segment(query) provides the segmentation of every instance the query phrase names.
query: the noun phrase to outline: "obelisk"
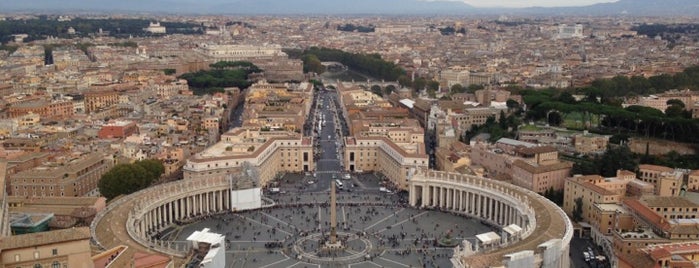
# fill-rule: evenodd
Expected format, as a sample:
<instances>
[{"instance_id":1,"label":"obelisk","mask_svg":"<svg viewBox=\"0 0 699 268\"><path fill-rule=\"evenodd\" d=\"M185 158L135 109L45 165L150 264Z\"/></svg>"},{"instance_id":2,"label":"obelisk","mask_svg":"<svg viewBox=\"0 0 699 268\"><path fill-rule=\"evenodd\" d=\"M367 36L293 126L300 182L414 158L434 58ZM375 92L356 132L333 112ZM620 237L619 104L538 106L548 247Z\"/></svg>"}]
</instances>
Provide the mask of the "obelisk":
<instances>
[{"instance_id":1,"label":"obelisk","mask_svg":"<svg viewBox=\"0 0 699 268\"><path fill-rule=\"evenodd\" d=\"M331 215L330 214L331 220L330 233L329 240L329 244L334 245L337 243L337 237L336 228L337 224L336 207L336 187L335 182L331 183L331 199L330 206L331 205L330 209Z\"/></svg>"}]
</instances>

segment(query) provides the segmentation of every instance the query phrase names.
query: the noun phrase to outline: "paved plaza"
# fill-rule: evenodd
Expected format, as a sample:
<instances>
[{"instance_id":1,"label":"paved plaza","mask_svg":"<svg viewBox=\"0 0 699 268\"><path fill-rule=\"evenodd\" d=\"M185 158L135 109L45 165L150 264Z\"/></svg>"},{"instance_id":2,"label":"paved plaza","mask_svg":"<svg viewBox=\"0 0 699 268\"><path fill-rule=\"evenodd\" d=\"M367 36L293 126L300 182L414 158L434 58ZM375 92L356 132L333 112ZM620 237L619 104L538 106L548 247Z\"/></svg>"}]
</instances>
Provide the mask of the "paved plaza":
<instances>
[{"instance_id":1,"label":"paved plaza","mask_svg":"<svg viewBox=\"0 0 699 268\"><path fill-rule=\"evenodd\" d=\"M337 219L340 238L346 240L346 250L339 252L328 253L320 250L319 246L330 228L329 190L320 191L306 187L316 185L307 183L313 176L291 175L283 176L278 185L284 193L269 195L277 203L275 207L237 213L209 216L191 224L179 226L168 230L164 238L182 241L192 232L206 228L225 235L227 240L227 267L451 267L450 259L453 249L440 246L435 242L449 234L456 242L465 239L475 240L475 235L493 230L479 221L440 211L419 210L405 206L404 195L378 192L379 177L369 173L345 181L346 189L338 191ZM312 264L299 257L300 253L324 259L323 264ZM326 264L336 259L353 259L345 263Z\"/></svg>"},{"instance_id":2,"label":"paved plaza","mask_svg":"<svg viewBox=\"0 0 699 268\"><path fill-rule=\"evenodd\" d=\"M342 166L341 119L336 116L336 93L321 92L319 98L319 108L306 124L314 127L317 151L317 164L315 172L308 172L301 174L286 174L278 178L264 190L265 196L274 200L274 207L242 212L206 216L191 223L172 227L159 234L160 239L184 241L192 232L206 228L226 236L227 267L243 268L330 267L451 267L452 248L444 246L445 239L458 243L464 239L475 240L475 235L495 230L475 219L438 211L419 210L407 206L407 193L396 191L380 173L352 174L348 180ZM335 251L326 245L330 233L330 193L332 184L337 184L337 233L343 249Z\"/></svg>"}]
</instances>

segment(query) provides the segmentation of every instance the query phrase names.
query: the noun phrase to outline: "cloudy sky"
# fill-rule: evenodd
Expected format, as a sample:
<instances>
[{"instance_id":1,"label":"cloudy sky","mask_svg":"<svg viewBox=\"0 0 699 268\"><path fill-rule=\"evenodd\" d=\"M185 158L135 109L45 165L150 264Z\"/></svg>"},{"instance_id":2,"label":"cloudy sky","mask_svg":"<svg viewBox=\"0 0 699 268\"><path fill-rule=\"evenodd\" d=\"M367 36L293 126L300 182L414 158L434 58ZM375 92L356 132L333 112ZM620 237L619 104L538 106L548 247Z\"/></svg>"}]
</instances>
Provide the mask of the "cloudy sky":
<instances>
[{"instance_id":1,"label":"cloudy sky","mask_svg":"<svg viewBox=\"0 0 699 268\"><path fill-rule=\"evenodd\" d=\"M462 0L471 5L478 7L520 7L543 6L551 7L554 6L582 6L594 4L599 3L611 2L615 2L618 0Z\"/></svg>"}]
</instances>

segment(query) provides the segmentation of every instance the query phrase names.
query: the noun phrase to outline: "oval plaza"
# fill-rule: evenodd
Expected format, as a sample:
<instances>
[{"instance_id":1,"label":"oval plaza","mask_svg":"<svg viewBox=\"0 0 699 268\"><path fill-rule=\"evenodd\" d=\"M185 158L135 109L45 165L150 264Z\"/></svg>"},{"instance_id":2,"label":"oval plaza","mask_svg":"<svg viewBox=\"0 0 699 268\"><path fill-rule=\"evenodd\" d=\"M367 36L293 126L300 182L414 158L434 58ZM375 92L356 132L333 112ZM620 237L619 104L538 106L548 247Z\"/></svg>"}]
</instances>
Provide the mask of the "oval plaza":
<instances>
[{"instance_id":1,"label":"oval plaza","mask_svg":"<svg viewBox=\"0 0 699 268\"><path fill-rule=\"evenodd\" d=\"M414 267L424 265L424 259L407 263L387 257L398 253L385 245L385 233L428 216L427 212L442 213L491 227L489 231L463 237L447 249L437 245L429 247L440 257L448 258L452 267L569 267L569 244L573 235L573 227L570 220L559 207L534 192L509 184L481 177L417 168L413 162L402 164L399 159L415 159L416 152L403 152L399 146L377 146L374 150L394 150L390 152L378 152L384 157L400 157L393 161L382 161L366 175L355 175L345 183L356 187L354 192L336 190L333 182L338 174L349 171L349 165L342 165L342 150L353 144L340 144L352 139L337 137L333 125L339 122L343 112L333 114L328 112L346 101L333 92L320 96L315 95L318 107L327 107L325 118L329 122L317 137L303 137L298 133L235 129L223 135L222 141L213 146L221 155L210 155L209 159L196 158L185 165L186 179L148 188L111 202L106 210L98 214L91 227L95 245L104 249L124 246L121 255L150 254L168 256L175 266L197 263L204 267L367 267L376 267L378 261L385 261L387 266ZM227 257L255 253L236 243L240 239L212 232L216 228L233 230L236 237L245 232L255 233L252 244L266 236L282 238L264 242L267 255L277 251L282 258L271 263L263 263L263 258L241 257L230 261ZM366 176L382 177L405 195L403 206L390 211L399 194L387 197L361 178ZM301 192L281 197L269 195L267 189L279 181L293 183L294 177L274 177L279 173L300 174L302 184L293 185ZM376 217L382 217L381 211L388 210L387 216L369 226L386 225L379 230L364 228L357 231L343 224L366 216L368 206L376 206ZM317 217L318 227L298 228L282 218L283 211L292 209L306 214L293 217ZM188 225L211 221L215 218L222 221L195 232L173 235L174 230L183 231ZM305 184L304 171L318 172L315 184ZM310 238L327 243L316 249L308 243ZM118 258L119 267L126 267L132 258ZM404 249L411 255L423 250L411 246ZM318 147L322 152L317 160L309 157ZM326 213L334 216L332 222L325 225ZM266 227L265 231L254 231L254 225ZM354 200L371 203L361 207ZM246 149L234 154L236 146ZM237 220L247 220L247 224L236 224ZM402 215L408 209L417 212Z\"/></svg>"},{"instance_id":2,"label":"oval plaza","mask_svg":"<svg viewBox=\"0 0 699 268\"><path fill-rule=\"evenodd\" d=\"M478 241L466 241L456 248L452 260L454 267L484 267L504 265L508 267L525 267L532 265L547 267L568 267L568 244L572 236L572 224L554 204L532 192L522 190L510 185L476 177L437 172L429 172L424 174L416 174L411 180L410 203L419 207L438 208L468 217L477 218L502 227L503 232L478 235ZM97 243L106 248L124 243L134 250L155 251L185 259L191 249L191 244L159 241L149 235L177 222L193 217L230 211L235 206L236 210L255 207L274 206L259 199L259 188L248 189L243 193L233 189L229 179L205 179L196 181L181 181L144 190L110 204L108 211L100 216L93 226ZM239 198L244 196L249 200L257 198L261 203L242 202Z\"/></svg>"}]
</instances>

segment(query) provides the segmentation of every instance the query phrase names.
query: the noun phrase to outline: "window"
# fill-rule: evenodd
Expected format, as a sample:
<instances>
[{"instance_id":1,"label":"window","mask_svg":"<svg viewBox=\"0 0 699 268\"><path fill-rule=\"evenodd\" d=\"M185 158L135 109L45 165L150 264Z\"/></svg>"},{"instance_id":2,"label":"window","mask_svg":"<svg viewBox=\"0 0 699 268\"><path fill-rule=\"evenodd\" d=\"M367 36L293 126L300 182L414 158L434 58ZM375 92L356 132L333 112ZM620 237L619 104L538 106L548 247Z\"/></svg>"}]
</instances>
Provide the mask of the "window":
<instances>
[{"instance_id":1,"label":"window","mask_svg":"<svg viewBox=\"0 0 699 268\"><path fill-rule=\"evenodd\" d=\"M39 251L35 251L34 254L34 259L39 259L40 257Z\"/></svg>"},{"instance_id":2,"label":"window","mask_svg":"<svg viewBox=\"0 0 699 268\"><path fill-rule=\"evenodd\" d=\"M61 268L61 264L57 261L54 261L52 264L52 268Z\"/></svg>"},{"instance_id":3,"label":"window","mask_svg":"<svg viewBox=\"0 0 699 268\"><path fill-rule=\"evenodd\" d=\"M58 255L58 250L56 249L52 249L52 255L55 255L53 256Z\"/></svg>"}]
</instances>

